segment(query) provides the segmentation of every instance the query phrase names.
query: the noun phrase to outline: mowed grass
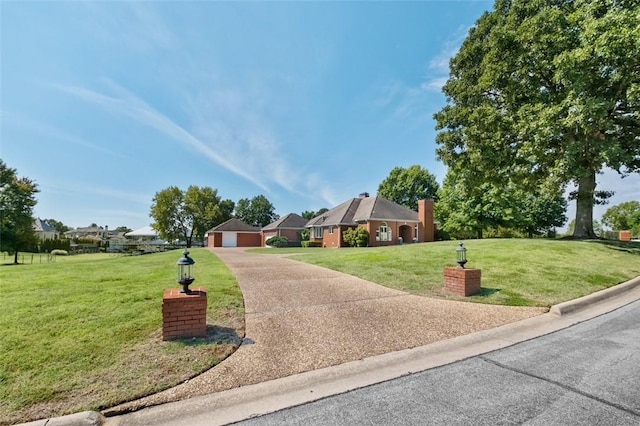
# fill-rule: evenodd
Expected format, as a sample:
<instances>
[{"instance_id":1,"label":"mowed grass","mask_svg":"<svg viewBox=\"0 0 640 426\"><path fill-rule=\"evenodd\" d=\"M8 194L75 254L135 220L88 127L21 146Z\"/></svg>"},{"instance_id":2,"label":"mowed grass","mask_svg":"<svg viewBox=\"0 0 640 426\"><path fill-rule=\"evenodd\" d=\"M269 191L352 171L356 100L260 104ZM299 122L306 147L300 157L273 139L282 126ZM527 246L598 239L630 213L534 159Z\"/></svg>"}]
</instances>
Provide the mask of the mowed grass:
<instances>
[{"instance_id":1,"label":"mowed grass","mask_svg":"<svg viewBox=\"0 0 640 426\"><path fill-rule=\"evenodd\" d=\"M244 311L242 294L236 281L228 269L216 256L206 249L193 249L190 256L196 261L193 287L206 286L208 293L208 338L168 342L162 341L162 296L165 288L178 288L176 261L183 255L180 250L141 256L118 256L106 254L90 254L56 258L56 263L40 263L0 266L0 424L19 422L91 409L98 410L171 387L217 364L235 350L244 334Z\"/></svg>"},{"instance_id":2,"label":"mowed grass","mask_svg":"<svg viewBox=\"0 0 640 426\"><path fill-rule=\"evenodd\" d=\"M549 306L583 296L614 285L640 275L640 242L579 241L537 239L485 239L464 241L468 259L467 268L478 268L482 270L482 293L467 299L474 302L520 306ZM389 287L431 297L462 299L443 291L443 269L447 266L456 266L456 249L459 243L455 241L372 248L352 248L330 249L307 248L303 249L257 249L264 253L293 253L295 259L343 272Z\"/></svg>"}]
</instances>

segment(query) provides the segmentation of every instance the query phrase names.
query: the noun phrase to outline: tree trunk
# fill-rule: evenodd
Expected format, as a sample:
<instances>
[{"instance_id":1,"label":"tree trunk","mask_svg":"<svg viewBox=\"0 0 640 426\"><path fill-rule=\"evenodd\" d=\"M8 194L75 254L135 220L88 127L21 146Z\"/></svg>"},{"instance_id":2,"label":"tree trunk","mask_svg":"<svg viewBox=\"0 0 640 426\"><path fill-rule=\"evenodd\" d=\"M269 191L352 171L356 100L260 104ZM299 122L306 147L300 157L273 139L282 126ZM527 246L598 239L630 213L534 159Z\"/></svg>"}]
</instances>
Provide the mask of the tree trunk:
<instances>
[{"instance_id":1,"label":"tree trunk","mask_svg":"<svg viewBox=\"0 0 640 426\"><path fill-rule=\"evenodd\" d=\"M592 170L588 175L580 177L578 184L577 205L573 237L577 239L592 239L597 237L593 229L593 216L594 194L596 183L596 174Z\"/></svg>"},{"instance_id":2,"label":"tree trunk","mask_svg":"<svg viewBox=\"0 0 640 426\"><path fill-rule=\"evenodd\" d=\"M18 260L18 250L16 250L14 254L14 264L18 264L19 263Z\"/></svg>"}]
</instances>

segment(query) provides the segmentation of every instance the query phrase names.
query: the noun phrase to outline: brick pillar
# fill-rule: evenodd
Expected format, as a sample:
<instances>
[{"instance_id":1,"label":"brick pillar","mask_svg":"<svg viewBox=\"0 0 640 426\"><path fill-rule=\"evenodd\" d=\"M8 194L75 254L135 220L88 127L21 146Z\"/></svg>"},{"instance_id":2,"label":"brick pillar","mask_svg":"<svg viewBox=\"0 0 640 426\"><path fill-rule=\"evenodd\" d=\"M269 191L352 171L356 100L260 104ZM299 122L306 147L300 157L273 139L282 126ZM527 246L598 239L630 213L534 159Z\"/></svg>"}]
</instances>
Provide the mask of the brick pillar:
<instances>
[{"instance_id":1,"label":"brick pillar","mask_svg":"<svg viewBox=\"0 0 640 426\"><path fill-rule=\"evenodd\" d=\"M470 296L479 293L481 289L481 269L465 269L457 267L448 267L444 269L444 288L448 291L464 297Z\"/></svg>"},{"instance_id":2,"label":"brick pillar","mask_svg":"<svg viewBox=\"0 0 640 426\"><path fill-rule=\"evenodd\" d=\"M192 290L191 294L180 293L181 289L166 289L163 296L162 310L163 314L163 340L172 340L195 337L206 337L207 333L206 331L207 295L205 288L201 287Z\"/></svg>"},{"instance_id":3,"label":"brick pillar","mask_svg":"<svg viewBox=\"0 0 640 426\"><path fill-rule=\"evenodd\" d=\"M631 231L627 230L621 230L623 231L619 231L619 240L622 241L630 241L631 239Z\"/></svg>"}]
</instances>

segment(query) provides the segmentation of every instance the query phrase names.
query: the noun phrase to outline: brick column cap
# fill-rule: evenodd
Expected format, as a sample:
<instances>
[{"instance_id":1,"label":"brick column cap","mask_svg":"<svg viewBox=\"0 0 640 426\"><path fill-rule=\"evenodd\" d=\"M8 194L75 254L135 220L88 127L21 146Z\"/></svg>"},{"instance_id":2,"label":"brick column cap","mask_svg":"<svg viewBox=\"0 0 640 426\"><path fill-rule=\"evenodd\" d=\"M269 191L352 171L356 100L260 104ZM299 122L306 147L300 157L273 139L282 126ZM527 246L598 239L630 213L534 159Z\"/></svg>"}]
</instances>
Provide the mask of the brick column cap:
<instances>
[{"instance_id":1,"label":"brick column cap","mask_svg":"<svg viewBox=\"0 0 640 426\"><path fill-rule=\"evenodd\" d=\"M191 289L191 293L187 294L188 293L181 293L182 289L180 288L173 288L165 289L163 296L163 299L170 299L189 298L193 298L206 297L207 295L206 288L202 287L196 287L198 288Z\"/></svg>"}]
</instances>

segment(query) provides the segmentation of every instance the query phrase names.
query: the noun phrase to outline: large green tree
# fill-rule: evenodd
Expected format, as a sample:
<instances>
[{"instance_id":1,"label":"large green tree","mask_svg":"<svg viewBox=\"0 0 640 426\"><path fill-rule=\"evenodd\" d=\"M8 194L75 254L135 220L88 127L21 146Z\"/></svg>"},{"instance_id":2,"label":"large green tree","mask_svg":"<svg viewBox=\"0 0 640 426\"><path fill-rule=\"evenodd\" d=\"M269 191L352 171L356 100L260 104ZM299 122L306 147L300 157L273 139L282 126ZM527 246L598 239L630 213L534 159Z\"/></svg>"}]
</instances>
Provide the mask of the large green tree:
<instances>
[{"instance_id":1,"label":"large green tree","mask_svg":"<svg viewBox=\"0 0 640 426\"><path fill-rule=\"evenodd\" d=\"M567 206L567 202L559 191L554 192L545 190L540 190L531 192L527 191L520 191L516 198L520 205L520 210L519 221L516 226L519 229L525 231L530 238L536 235L542 235L547 233L557 227L563 226L567 220L566 214Z\"/></svg>"},{"instance_id":2,"label":"large green tree","mask_svg":"<svg viewBox=\"0 0 640 426\"><path fill-rule=\"evenodd\" d=\"M37 243L37 238L34 228L33 209L37 203L34 195L38 192L37 185L33 181L25 177L18 177L16 169L9 168L4 161L0 158L0 251L4 251L14 255L14 263L18 264L18 252L34 247Z\"/></svg>"},{"instance_id":3,"label":"large green tree","mask_svg":"<svg viewBox=\"0 0 640 426\"><path fill-rule=\"evenodd\" d=\"M439 200L435 207L436 218L440 223L440 228L455 238L482 238L485 230L513 227L517 220L516 202L513 191L503 187L498 187L488 182L481 182L475 175L458 173L450 169L445 177L443 184L438 193Z\"/></svg>"},{"instance_id":4,"label":"large green tree","mask_svg":"<svg viewBox=\"0 0 640 426\"><path fill-rule=\"evenodd\" d=\"M530 189L537 187L541 180L554 179L558 187L572 183L578 189L572 194L577 202L574 238L595 238L593 227L593 205L611 193L596 190L596 176L607 166L623 174L640 171L640 3L636 0L497 0L493 11L485 13L470 31L460 50L450 62L450 76L443 89L447 99L447 105L436 114L438 155L450 168L471 170L485 181L500 185L505 177Z\"/></svg>"},{"instance_id":5,"label":"large green tree","mask_svg":"<svg viewBox=\"0 0 640 426\"><path fill-rule=\"evenodd\" d=\"M380 184L378 188L378 195L402 205L410 209L417 211L418 205L418 201L424 199L436 199L439 186L435 176L426 169L418 165L414 165L408 168L395 167L385 179Z\"/></svg>"},{"instance_id":6,"label":"large green tree","mask_svg":"<svg viewBox=\"0 0 640 426\"><path fill-rule=\"evenodd\" d=\"M640 201L630 201L628 202L624 202L609 208L602 216L602 223L614 230L632 230L636 233L640 233Z\"/></svg>"},{"instance_id":7,"label":"large green tree","mask_svg":"<svg viewBox=\"0 0 640 426\"><path fill-rule=\"evenodd\" d=\"M439 201L436 205L436 216L440 224L440 228L455 238L482 238L487 230L500 234L500 230L508 230L526 233L530 237L543 234L556 227L561 226L566 222L566 202L561 193L544 187L531 191L525 191L513 182L497 186L490 182L484 182L472 173L457 173L451 170L447 174L439 191Z\"/></svg>"},{"instance_id":8,"label":"large green tree","mask_svg":"<svg viewBox=\"0 0 640 426\"><path fill-rule=\"evenodd\" d=\"M259 195L250 199L246 198L238 201L235 210L235 217L248 224L259 227L265 226L273 222L279 218L272 203L263 195Z\"/></svg>"},{"instance_id":9,"label":"large green tree","mask_svg":"<svg viewBox=\"0 0 640 426\"><path fill-rule=\"evenodd\" d=\"M185 191L173 186L156 193L153 199L150 215L154 221L152 225L162 238L170 241L177 240L182 240L186 242L187 247L191 247L193 240L202 241L206 232L213 227L231 218L234 204L231 200L221 200L216 189L192 185Z\"/></svg>"}]
</instances>

